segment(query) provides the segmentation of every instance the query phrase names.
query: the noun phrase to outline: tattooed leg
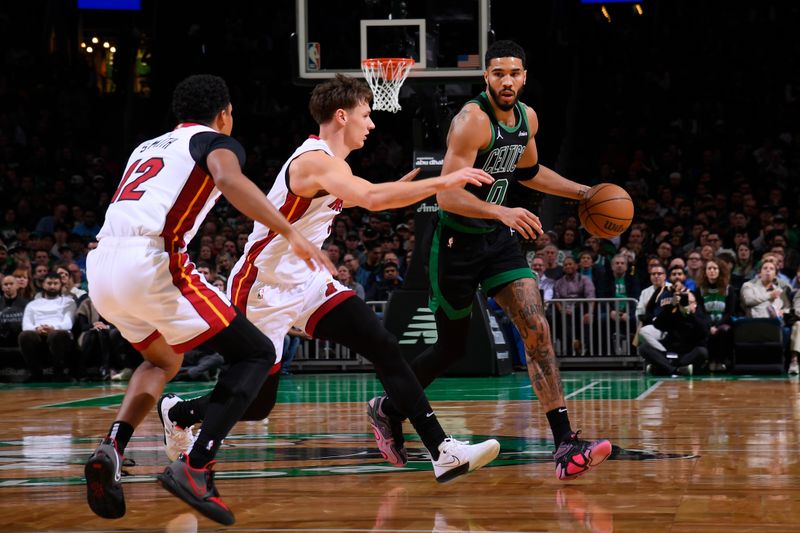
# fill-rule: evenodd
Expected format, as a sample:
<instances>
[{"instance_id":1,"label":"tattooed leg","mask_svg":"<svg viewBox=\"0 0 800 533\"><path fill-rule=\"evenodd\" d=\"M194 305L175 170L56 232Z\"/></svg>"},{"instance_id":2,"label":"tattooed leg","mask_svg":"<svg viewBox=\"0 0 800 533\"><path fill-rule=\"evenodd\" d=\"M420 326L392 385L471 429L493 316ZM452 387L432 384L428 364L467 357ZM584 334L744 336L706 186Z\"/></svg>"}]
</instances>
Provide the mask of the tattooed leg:
<instances>
[{"instance_id":1,"label":"tattooed leg","mask_svg":"<svg viewBox=\"0 0 800 533\"><path fill-rule=\"evenodd\" d=\"M502 289L495 295L495 299L516 326L525 344L527 367L533 389L546 412L565 405L564 395L552 341L550 329L546 319L539 289L535 280L527 278L513 281Z\"/></svg>"}]
</instances>

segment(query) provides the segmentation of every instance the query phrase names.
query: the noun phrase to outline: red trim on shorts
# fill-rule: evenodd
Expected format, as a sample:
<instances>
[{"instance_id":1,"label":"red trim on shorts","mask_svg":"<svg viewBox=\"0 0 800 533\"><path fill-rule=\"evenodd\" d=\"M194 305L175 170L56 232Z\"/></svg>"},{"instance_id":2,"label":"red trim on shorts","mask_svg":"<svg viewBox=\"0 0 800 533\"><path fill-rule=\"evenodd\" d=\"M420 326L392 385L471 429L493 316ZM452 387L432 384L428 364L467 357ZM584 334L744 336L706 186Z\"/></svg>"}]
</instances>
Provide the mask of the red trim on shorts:
<instances>
[{"instance_id":1,"label":"red trim on shorts","mask_svg":"<svg viewBox=\"0 0 800 533\"><path fill-rule=\"evenodd\" d=\"M218 292L210 288L195 269L187 254L183 253L169 254L169 269L172 275L173 284L189 302L214 332L220 331L229 325L236 315L235 309L219 296Z\"/></svg>"},{"instance_id":2,"label":"red trim on shorts","mask_svg":"<svg viewBox=\"0 0 800 533\"><path fill-rule=\"evenodd\" d=\"M181 354L197 347L210 339L227 327L219 324L215 325L210 325L209 329L190 340L182 343L171 346L175 352ZM230 309L233 310L232 306Z\"/></svg>"},{"instance_id":3,"label":"red trim on shorts","mask_svg":"<svg viewBox=\"0 0 800 533\"><path fill-rule=\"evenodd\" d=\"M353 290L346 290L336 294L326 301L314 311L308 320L305 329L308 334L313 337L314 335L314 331L318 323L325 315L342 302L357 295Z\"/></svg>"},{"instance_id":4,"label":"red trim on shorts","mask_svg":"<svg viewBox=\"0 0 800 533\"><path fill-rule=\"evenodd\" d=\"M247 300L253 285L257 279L258 269L255 264L258 257L267 246L278 234L270 230L265 238L253 243L242 266L234 276L231 286L231 296L232 304L246 314ZM313 199L299 197L287 191L287 198L279 210L287 219L290 224L300 219L307 211Z\"/></svg>"},{"instance_id":5,"label":"red trim on shorts","mask_svg":"<svg viewBox=\"0 0 800 533\"><path fill-rule=\"evenodd\" d=\"M282 361L275 363L270 369L267 376L271 376L279 372L282 366Z\"/></svg>"},{"instance_id":6,"label":"red trim on shorts","mask_svg":"<svg viewBox=\"0 0 800 533\"><path fill-rule=\"evenodd\" d=\"M156 330L145 338L145 339L139 342L131 342L131 344L137 351L141 351L147 349L157 338L161 336L161 333L157 330Z\"/></svg>"}]
</instances>

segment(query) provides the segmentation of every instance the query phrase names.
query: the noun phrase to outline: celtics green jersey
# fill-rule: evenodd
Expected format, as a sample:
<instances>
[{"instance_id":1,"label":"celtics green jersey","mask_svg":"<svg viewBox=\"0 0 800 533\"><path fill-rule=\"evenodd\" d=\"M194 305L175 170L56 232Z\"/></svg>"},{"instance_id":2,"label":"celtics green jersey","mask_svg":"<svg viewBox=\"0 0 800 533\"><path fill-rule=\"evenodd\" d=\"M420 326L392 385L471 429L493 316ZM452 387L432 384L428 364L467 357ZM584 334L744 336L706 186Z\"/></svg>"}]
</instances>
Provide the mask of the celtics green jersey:
<instances>
[{"instance_id":1,"label":"celtics green jersey","mask_svg":"<svg viewBox=\"0 0 800 533\"><path fill-rule=\"evenodd\" d=\"M507 194L514 179L514 172L529 140L530 132L525 105L520 102L516 103L513 110L516 118L515 127L509 127L499 122L485 92L468 102L479 105L489 118L491 130L491 140L488 147L478 153L473 167L482 169L496 179L492 185L477 186L467 185L464 189L484 201L499 205L506 205ZM470 233L487 233L496 229L502 223L493 219L471 218L440 210L439 214L445 224L457 230Z\"/></svg>"}]
</instances>

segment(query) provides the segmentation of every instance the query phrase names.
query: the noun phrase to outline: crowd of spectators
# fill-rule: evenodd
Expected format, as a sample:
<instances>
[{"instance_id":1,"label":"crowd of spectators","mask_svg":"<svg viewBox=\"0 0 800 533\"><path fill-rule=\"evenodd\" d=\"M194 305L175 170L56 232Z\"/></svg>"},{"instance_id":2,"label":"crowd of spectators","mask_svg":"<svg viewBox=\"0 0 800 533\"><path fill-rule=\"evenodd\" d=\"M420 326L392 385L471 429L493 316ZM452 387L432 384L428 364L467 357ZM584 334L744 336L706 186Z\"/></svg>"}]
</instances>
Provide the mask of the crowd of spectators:
<instances>
[{"instance_id":1,"label":"crowd of spectators","mask_svg":"<svg viewBox=\"0 0 800 533\"><path fill-rule=\"evenodd\" d=\"M647 299L635 318L625 309L611 309L612 320L655 322L644 310L664 287L660 272L670 276L677 265L709 327L710 368L721 370L730 351L730 324L734 316L774 316L789 325L800 281L800 225L799 196L800 142L797 68L778 64L779 55L759 58L761 76L733 75L731 90L704 90L697 80L729 79L729 61L718 65L688 60L695 51L687 41L670 53L652 43L636 51L636 58L653 51L655 61L626 63L613 60L639 36L627 33L605 41L607 49L585 68L583 78L594 84L581 93L583 105L596 104L592 113L579 106L575 115L584 117L585 140L564 147L564 153L582 152L560 168L545 136L540 155L543 162L584 183L614 182L629 190L637 209L632 227L617 239L598 239L580 229L573 204L564 203L545 234L533 244L524 243L546 299L572 297L619 297ZM137 355L86 302L85 260L120 177L130 147L115 144L90 127L102 100L81 65L61 65L45 75L6 54L0 80L0 262L2 268L4 304L0 319L0 341L4 347L22 349L29 376L46 375L73 379L123 377L137 362ZM412 258L416 234L413 209L376 213L349 207L338 217L324 246L338 270L337 278L366 300L385 300L402 284ZM248 152L246 173L264 188L275 179L283 161L307 134L316 133L304 109L305 92L287 89L288 81L272 91L262 83L238 92L237 112L280 127L238 134ZM221 288L247 240L252 224L222 200L207 218L192 243L190 254L207 279ZM380 127L371 135L367 147L352 156L355 173L381 181L399 178L408 168L412 149L403 131ZM757 53L728 36L730 28L708 25L702 42L715 43L714 36L732 48L717 57L752 57ZM754 7L747 13L750 26L769 43L771 36L763 22L781 23L781 13ZM32 320L40 299L63 312L64 323L55 324L55 316ZM131 144L162 128L158 123L131 135ZM547 116L547 106L526 98L528 102ZM797 340L788 351L796 369ZM70 347L63 348L61 331L69 331ZM671 299L662 307L688 308ZM286 101L279 104L278 91L284 91ZM571 313L571 308L560 306L558 313ZM531 86L538 74L530 71ZM586 348L572 345L573 353Z\"/></svg>"}]
</instances>

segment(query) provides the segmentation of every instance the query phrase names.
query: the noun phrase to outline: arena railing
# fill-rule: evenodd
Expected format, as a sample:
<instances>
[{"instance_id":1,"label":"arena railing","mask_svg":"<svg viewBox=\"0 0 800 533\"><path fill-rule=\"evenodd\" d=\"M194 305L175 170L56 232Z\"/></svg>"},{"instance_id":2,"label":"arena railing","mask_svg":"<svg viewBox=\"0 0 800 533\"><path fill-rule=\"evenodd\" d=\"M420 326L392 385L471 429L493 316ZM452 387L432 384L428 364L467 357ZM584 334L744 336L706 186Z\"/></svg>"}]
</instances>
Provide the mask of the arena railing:
<instances>
[{"instance_id":1,"label":"arena railing","mask_svg":"<svg viewBox=\"0 0 800 533\"><path fill-rule=\"evenodd\" d=\"M632 344L636 329L636 298L595 298L591 299L554 299L546 302L545 314L550 325L555 351L562 367L600 366L609 367L627 367L641 364L641 360ZM325 370L368 370L372 365L360 355L343 346L327 341L314 339L303 341L292 364L292 369L302 371ZM385 309L386 301L366 301L368 305L381 317ZM591 317L584 322L584 316L588 313ZM624 312L628 320L621 319ZM612 316L611 310L618 311Z\"/></svg>"}]
</instances>

